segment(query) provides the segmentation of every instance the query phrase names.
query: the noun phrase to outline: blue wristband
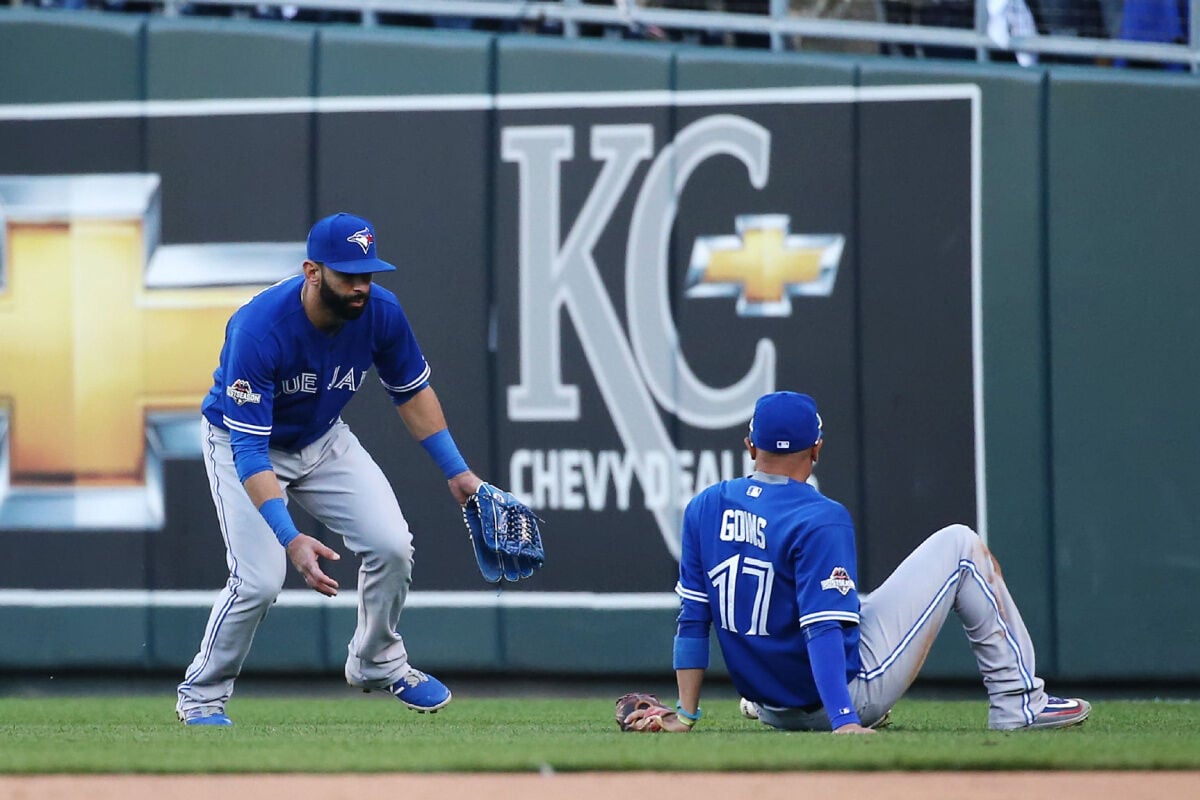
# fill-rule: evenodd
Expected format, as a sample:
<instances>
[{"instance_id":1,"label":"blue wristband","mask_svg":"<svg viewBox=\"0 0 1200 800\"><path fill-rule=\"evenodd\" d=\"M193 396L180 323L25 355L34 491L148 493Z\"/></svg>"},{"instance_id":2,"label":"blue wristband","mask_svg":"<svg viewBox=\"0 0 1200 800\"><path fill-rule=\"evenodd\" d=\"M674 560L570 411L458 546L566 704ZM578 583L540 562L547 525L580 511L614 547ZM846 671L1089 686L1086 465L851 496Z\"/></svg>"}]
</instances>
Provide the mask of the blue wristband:
<instances>
[{"instance_id":1,"label":"blue wristband","mask_svg":"<svg viewBox=\"0 0 1200 800\"><path fill-rule=\"evenodd\" d=\"M468 471L469 467L461 455L448 429L443 429L420 441L422 445L443 473L447 479Z\"/></svg>"},{"instance_id":2,"label":"blue wristband","mask_svg":"<svg viewBox=\"0 0 1200 800\"><path fill-rule=\"evenodd\" d=\"M298 536L299 532L287 510L285 501L279 497L269 499L259 507L259 512L269 525L280 544L285 547Z\"/></svg>"}]
</instances>

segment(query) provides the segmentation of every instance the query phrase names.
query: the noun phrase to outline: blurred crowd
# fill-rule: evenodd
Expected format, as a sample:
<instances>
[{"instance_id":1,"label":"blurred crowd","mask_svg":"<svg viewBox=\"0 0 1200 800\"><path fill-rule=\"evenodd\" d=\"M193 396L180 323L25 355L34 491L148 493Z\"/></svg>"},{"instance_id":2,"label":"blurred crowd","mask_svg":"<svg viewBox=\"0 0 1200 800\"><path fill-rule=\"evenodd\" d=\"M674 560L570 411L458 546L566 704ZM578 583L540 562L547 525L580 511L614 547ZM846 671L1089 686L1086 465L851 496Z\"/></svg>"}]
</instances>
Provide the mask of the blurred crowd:
<instances>
[{"instance_id":1,"label":"blurred crowd","mask_svg":"<svg viewBox=\"0 0 1200 800\"><path fill-rule=\"evenodd\" d=\"M1189 0L978 0L987 4L983 17L989 37L1004 48L1010 36L1035 35L1178 44L1189 43ZM788 0L789 15L799 17L966 29L976 28L976 0ZM666 40L706 45L763 48L771 46L766 34L733 33L719 29L664 29L635 23L631 17L625 25L580 24L579 36L593 37ZM268 4L233 6L224 3L184 2L175 5L181 15L361 23L361 12ZM562 24L554 20L512 20L378 12L375 17L378 24L562 35ZM945 58L976 58L974 49L890 44L864 40L793 37L786 44L793 49L830 52L874 53ZM648 8L768 15L770 0L583 0L586 4L613 6L628 12L630 4ZM165 0L7 0L15 5L152 13L162 11ZM1109 63L1102 59L1042 55L1041 62ZM1115 62L1119 66L1163 68L1159 63ZM1024 64L1035 63L1039 58L1018 53L1011 56ZM1166 69L1183 69L1182 65L1167 65ZM1003 54L993 60L1006 60Z\"/></svg>"}]
</instances>

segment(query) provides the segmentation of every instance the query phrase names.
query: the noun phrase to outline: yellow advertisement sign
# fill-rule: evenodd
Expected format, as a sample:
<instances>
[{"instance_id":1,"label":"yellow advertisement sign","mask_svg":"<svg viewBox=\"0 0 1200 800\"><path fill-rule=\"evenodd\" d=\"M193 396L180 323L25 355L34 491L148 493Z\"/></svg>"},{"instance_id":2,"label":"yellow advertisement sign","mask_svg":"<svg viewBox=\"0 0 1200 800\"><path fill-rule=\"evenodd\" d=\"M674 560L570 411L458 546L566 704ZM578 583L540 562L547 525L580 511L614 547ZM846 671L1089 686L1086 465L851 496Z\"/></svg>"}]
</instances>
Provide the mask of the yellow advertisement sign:
<instances>
[{"instance_id":1,"label":"yellow advertisement sign","mask_svg":"<svg viewBox=\"0 0 1200 800\"><path fill-rule=\"evenodd\" d=\"M228 269L231 245L195 246L171 266L193 274L149 285L150 260L168 249L158 246L158 176L107 176L0 177L0 215L4 236L0 259L0 400L7 417L7 493L0 483L0 499L7 503L26 490L65 489L61 496L74 500L89 487L145 487L147 464L147 413L155 411L195 412L197 417L221 348L225 323L233 311L265 283L253 270ZM255 281L238 285L184 285L226 280L239 272ZM220 257L210 257L211 271L204 270L206 248L224 248Z\"/></svg>"}]
</instances>

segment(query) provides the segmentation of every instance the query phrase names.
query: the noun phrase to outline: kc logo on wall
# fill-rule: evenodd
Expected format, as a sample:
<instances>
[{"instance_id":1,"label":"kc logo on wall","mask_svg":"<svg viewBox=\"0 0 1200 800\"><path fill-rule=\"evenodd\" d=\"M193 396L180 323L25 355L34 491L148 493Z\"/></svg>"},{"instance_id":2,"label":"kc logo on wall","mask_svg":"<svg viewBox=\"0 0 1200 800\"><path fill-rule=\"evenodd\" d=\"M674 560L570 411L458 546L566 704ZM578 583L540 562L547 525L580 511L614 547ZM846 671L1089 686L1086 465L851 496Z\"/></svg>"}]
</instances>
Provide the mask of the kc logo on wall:
<instances>
[{"instance_id":1,"label":"kc logo on wall","mask_svg":"<svg viewBox=\"0 0 1200 800\"><path fill-rule=\"evenodd\" d=\"M654 155L654 128L647 124L592 126L590 158L604 165L572 229L562 238L560 166L574 157L574 129L569 126L509 126L502 133L502 157L519 165L520 383L507 389L508 418L515 421L578 421L581 417L579 387L562 384L560 310L567 310L622 447L603 458L591 451L514 451L510 465L511 486L535 507L585 508L604 512L612 489L617 509L627 509L633 476L670 552L678 557L680 508L696 489L746 471L732 436L729 449L680 454L654 404L699 430L721 430L747 421L758 397L776 388L776 345L768 338L759 339L744 374L728 386L714 386L696 374L683 351L671 311L670 244L680 197L690 178L708 160L723 156L741 162L757 190L769 181L771 133L745 117L723 114L697 119ZM788 214L737 217L738 235L695 239L685 297L737 297L738 316L790 316L789 295L830 296L845 239L844 235L787 236ZM654 156L634 200L623 256L628 336L610 299L593 253L640 164ZM549 471L550 481L533 480Z\"/></svg>"},{"instance_id":2,"label":"kc logo on wall","mask_svg":"<svg viewBox=\"0 0 1200 800\"><path fill-rule=\"evenodd\" d=\"M594 568L605 589L666 586L678 552L682 509L696 490L751 470L741 442L757 396L779 388L809 392L821 406L828 446L816 476L826 493L846 504L864 533L863 576L883 575L923 536L955 519L981 524L982 478L976 480L977 345L974 282L975 100L962 86L939 98L909 90L676 94L670 103L594 99L586 107L546 108L535 98L500 99L500 158L495 202L499 374L506 380L499 448L513 489L565 532L555 549Z\"/></svg>"},{"instance_id":3,"label":"kc logo on wall","mask_svg":"<svg viewBox=\"0 0 1200 800\"><path fill-rule=\"evenodd\" d=\"M847 506L861 530L860 579L867 589L925 534L950 521L984 525L978 251L978 92L973 86L706 92L380 99L117 104L0 112L0 252L1 529L166 529L155 453L199 459L192 431L229 312L259 287L298 270L312 211L358 210L375 221L383 250L402 270L380 278L401 297L433 366L433 383L444 398L474 402L487 429L467 436L461 412L454 427L478 471L522 496L545 518L552 561L531 590L663 592L673 585L682 508L696 490L751 469L741 444L757 396L778 388L809 392L820 404L827 445L816 476L823 490ZM421 454L379 455L415 528L428 527L422 502L405 502ZM422 589L466 589L459 560L441 557L434 541L423 550ZM369 425L401 438L390 406L352 406L356 431ZM377 165L367 180L341 162L350 157ZM68 173L55 156L87 140ZM237 141L245 158L228 160L223 141ZM32 287L35 277L53 276L51 289ZM188 488L205 503L205 485Z\"/></svg>"}]
</instances>

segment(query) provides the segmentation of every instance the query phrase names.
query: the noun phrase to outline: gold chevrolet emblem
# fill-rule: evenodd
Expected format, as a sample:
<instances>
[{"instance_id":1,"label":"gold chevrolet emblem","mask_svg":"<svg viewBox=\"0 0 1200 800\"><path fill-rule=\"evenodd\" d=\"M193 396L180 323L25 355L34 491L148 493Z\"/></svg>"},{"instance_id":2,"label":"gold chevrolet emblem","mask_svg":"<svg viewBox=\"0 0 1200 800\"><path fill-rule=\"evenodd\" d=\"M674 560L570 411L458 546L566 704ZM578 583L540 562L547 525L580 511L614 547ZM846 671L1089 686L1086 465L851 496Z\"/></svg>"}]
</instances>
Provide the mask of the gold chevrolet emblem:
<instances>
[{"instance_id":1,"label":"gold chevrolet emblem","mask_svg":"<svg viewBox=\"0 0 1200 800\"><path fill-rule=\"evenodd\" d=\"M841 234L797 235L789 233L790 218L786 215L747 215L736 218L737 235L698 237L695 243L687 279L686 297L737 297L737 314L749 317L791 315L791 296L829 296L832 292L845 240Z\"/></svg>"},{"instance_id":2,"label":"gold chevrolet emblem","mask_svg":"<svg viewBox=\"0 0 1200 800\"><path fill-rule=\"evenodd\" d=\"M63 177L59 181L72 181L66 208L54 208L0 206L4 233L3 282L0 286L0 396L8 415L9 478L12 486L118 486L143 484L146 459L146 413L153 410L198 410L216 364L227 318L253 293L254 287L148 288L144 284L147 259L157 241L147 216L133 204L78 204L80 178ZM115 176L153 180L153 197L158 197L156 176Z\"/></svg>"}]
</instances>

